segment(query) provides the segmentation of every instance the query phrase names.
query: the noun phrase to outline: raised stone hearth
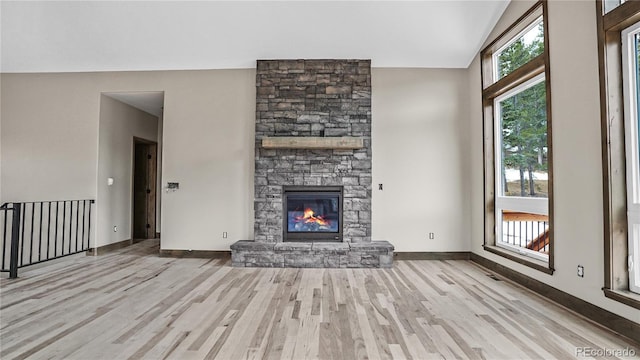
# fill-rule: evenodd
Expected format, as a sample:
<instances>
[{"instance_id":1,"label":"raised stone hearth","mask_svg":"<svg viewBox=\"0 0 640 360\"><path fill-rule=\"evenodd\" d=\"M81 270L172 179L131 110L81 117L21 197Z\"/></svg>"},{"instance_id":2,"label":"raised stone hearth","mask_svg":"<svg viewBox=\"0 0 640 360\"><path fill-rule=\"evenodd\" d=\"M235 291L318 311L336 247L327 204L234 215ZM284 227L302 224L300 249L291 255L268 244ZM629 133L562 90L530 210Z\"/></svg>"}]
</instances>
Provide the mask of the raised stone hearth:
<instances>
[{"instance_id":1,"label":"raised stone hearth","mask_svg":"<svg viewBox=\"0 0 640 360\"><path fill-rule=\"evenodd\" d=\"M375 268L380 267L385 268L392 267L394 246L385 241L375 241L367 243L361 243L299 242L290 242L272 243L249 241L239 241L231 245L232 255L232 265L239 267L290 267L313 268Z\"/></svg>"},{"instance_id":2,"label":"raised stone hearth","mask_svg":"<svg viewBox=\"0 0 640 360\"><path fill-rule=\"evenodd\" d=\"M239 241L231 246L233 266L272 267L391 267L394 247L386 241L371 242L372 153L371 148L371 71L370 60L258 60L256 75L256 94L254 226L254 241ZM317 217L312 205L289 209L283 205L284 192L287 187L309 187L321 192L323 188L339 189L341 195L339 217L327 218L321 213ZM298 230L298 221L316 221L320 224ZM335 223L339 219L339 230L333 234ZM325 202L324 210L337 205ZM295 223L295 230L285 225ZM335 209L330 212L333 217Z\"/></svg>"}]
</instances>

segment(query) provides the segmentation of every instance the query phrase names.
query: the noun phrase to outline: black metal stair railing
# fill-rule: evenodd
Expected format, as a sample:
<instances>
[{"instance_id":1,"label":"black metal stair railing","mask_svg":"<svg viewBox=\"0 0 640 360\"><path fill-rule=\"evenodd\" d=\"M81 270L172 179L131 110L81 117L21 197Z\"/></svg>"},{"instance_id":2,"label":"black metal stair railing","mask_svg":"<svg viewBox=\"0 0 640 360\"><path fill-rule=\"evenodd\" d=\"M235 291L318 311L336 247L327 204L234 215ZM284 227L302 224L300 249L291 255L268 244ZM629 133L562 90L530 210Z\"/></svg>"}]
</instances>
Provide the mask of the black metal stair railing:
<instances>
[{"instance_id":1,"label":"black metal stair railing","mask_svg":"<svg viewBox=\"0 0 640 360\"><path fill-rule=\"evenodd\" d=\"M95 200L61 200L59 201L22 202L9 202L0 206L0 223L2 235L2 246L0 250L0 271L9 273L9 278L17 278L18 268L40 263L85 251L90 248L91 226L91 210Z\"/></svg>"}]
</instances>

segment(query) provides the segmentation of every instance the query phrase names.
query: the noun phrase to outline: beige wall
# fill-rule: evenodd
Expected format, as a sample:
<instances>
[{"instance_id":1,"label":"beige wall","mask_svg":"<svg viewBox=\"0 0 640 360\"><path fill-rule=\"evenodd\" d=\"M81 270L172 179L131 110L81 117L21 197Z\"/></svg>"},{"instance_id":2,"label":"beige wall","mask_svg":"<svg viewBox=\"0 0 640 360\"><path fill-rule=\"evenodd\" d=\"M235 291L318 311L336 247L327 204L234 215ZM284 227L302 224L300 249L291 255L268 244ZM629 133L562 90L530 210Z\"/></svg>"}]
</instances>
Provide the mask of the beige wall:
<instances>
[{"instance_id":1,"label":"beige wall","mask_svg":"<svg viewBox=\"0 0 640 360\"><path fill-rule=\"evenodd\" d=\"M477 57L469 69L470 112L469 125L471 132L471 196L472 210L471 219L471 251L636 322L640 322L637 310L606 298L601 289L604 284L602 168L601 159L596 14L595 3L588 1L554 1L548 3L548 19L550 46L550 68L551 76L553 153L555 274L548 275L517 264L483 250L483 191L480 64ZM517 1L511 3L490 37L495 37L529 8L534 2ZM585 266L585 277L580 279L576 274L578 265Z\"/></svg>"},{"instance_id":2,"label":"beige wall","mask_svg":"<svg viewBox=\"0 0 640 360\"><path fill-rule=\"evenodd\" d=\"M253 131L255 115L255 70L225 70L220 71L184 71L38 74L2 74L2 201L54 200L98 197L98 185L107 180L98 177L100 94L104 92L135 91L165 91L164 130L163 187L168 180L180 182L180 190L162 195L162 247L167 249L228 250L230 244L236 240L252 238L253 164ZM116 240L104 234L98 234L97 242L103 244ZM98 200L95 206L98 212L110 210ZM228 238L221 238L226 230Z\"/></svg>"},{"instance_id":3,"label":"beige wall","mask_svg":"<svg viewBox=\"0 0 640 360\"><path fill-rule=\"evenodd\" d=\"M58 77L56 81L52 81L53 75L23 75L2 74L2 132L1 136L2 156L2 202L11 201L31 201L85 199L96 198L95 182L97 165L97 138L100 92L88 93L84 91L92 83L90 78L76 78Z\"/></svg>"},{"instance_id":4,"label":"beige wall","mask_svg":"<svg viewBox=\"0 0 640 360\"><path fill-rule=\"evenodd\" d=\"M131 239L133 156L133 136L151 141L157 142L158 130L158 118L102 94L101 99L99 120L97 202L97 240L92 246L97 247L125 240ZM109 187L107 183L107 178L114 178L114 183ZM117 226L117 232L113 229Z\"/></svg>"},{"instance_id":5,"label":"beige wall","mask_svg":"<svg viewBox=\"0 0 640 360\"><path fill-rule=\"evenodd\" d=\"M230 245L237 240L253 238L253 174L255 107L255 70L239 70L235 71L212 71L212 77L179 75L172 79L171 90L165 92L163 160L163 182L180 182L179 191L165 193L162 200L162 246L167 249L228 250ZM228 238L222 239L223 232L228 232Z\"/></svg>"},{"instance_id":6,"label":"beige wall","mask_svg":"<svg viewBox=\"0 0 640 360\"><path fill-rule=\"evenodd\" d=\"M3 203L2 188L3 190L2 183L2 170L3 166L2 159L2 112L2 103L3 99L2 94L2 78L0 75L0 205L4 204Z\"/></svg>"},{"instance_id":7,"label":"beige wall","mask_svg":"<svg viewBox=\"0 0 640 360\"><path fill-rule=\"evenodd\" d=\"M119 210L129 211L127 194L121 193L114 200L104 185L113 162L102 138L106 130L100 125L100 92L137 91L165 91L165 107L162 124L163 130L162 187L168 182L180 182L180 191L162 193L161 218L162 248L167 249L226 250L236 240L253 238L253 190L255 95L255 72L251 70L221 70L217 71L180 71L44 74L3 74L4 104L1 115L12 120L3 125L3 162L3 190L15 200L30 200L98 197L96 207L99 215L98 246L128 238L130 231L127 215ZM466 161L466 147L464 121L465 70L413 69L373 69L373 123L374 183L385 183L385 190L373 192L373 239L391 240L399 251L466 251L469 243ZM35 162L43 152L47 168L39 168ZM428 232L435 232L435 240L428 240ZM47 177L55 180L39 185ZM113 232L113 225L120 227L118 233ZM222 232L228 232L228 238L222 238Z\"/></svg>"},{"instance_id":8,"label":"beige wall","mask_svg":"<svg viewBox=\"0 0 640 360\"><path fill-rule=\"evenodd\" d=\"M459 69L372 69L372 124L373 180L372 231L374 240L387 240L394 244L397 251L468 251L469 247L468 158L467 138L466 131L468 111L466 107L467 85L467 71ZM434 232L434 239L429 239L429 232ZM377 186L383 183L382 192Z\"/></svg>"}]
</instances>

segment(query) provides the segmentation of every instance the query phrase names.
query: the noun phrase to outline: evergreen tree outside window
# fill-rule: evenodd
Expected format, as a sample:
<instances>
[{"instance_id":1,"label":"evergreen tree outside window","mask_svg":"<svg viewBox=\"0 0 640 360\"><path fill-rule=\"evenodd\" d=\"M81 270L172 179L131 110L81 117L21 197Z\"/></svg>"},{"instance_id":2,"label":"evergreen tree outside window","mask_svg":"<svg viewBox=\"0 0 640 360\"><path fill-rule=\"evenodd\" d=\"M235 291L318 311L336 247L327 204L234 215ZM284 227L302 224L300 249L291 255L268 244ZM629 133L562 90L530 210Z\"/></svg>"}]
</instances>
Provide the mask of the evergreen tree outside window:
<instances>
[{"instance_id":1,"label":"evergreen tree outside window","mask_svg":"<svg viewBox=\"0 0 640 360\"><path fill-rule=\"evenodd\" d=\"M539 18L531 25L515 38L495 53L493 61L496 66L495 70L497 79L500 79L517 69L539 55L543 53L544 49L544 28L542 18Z\"/></svg>"}]
</instances>

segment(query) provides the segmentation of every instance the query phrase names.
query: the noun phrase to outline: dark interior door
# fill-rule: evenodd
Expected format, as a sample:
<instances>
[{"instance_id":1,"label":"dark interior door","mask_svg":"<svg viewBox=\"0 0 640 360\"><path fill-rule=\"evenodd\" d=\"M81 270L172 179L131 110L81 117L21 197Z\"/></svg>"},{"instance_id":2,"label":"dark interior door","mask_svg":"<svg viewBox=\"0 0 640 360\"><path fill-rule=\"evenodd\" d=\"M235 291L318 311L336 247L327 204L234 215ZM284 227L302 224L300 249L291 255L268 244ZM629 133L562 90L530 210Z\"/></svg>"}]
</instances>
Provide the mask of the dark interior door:
<instances>
[{"instance_id":1,"label":"dark interior door","mask_svg":"<svg viewBox=\"0 0 640 360\"><path fill-rule=\"evenodd\" d=\"M134 184L133 207L133 239L147 239L155 237L155 226L156 182L156 144L145 143L141 142L135 142L134 157Z\"/></svg>"}]
</instances>

